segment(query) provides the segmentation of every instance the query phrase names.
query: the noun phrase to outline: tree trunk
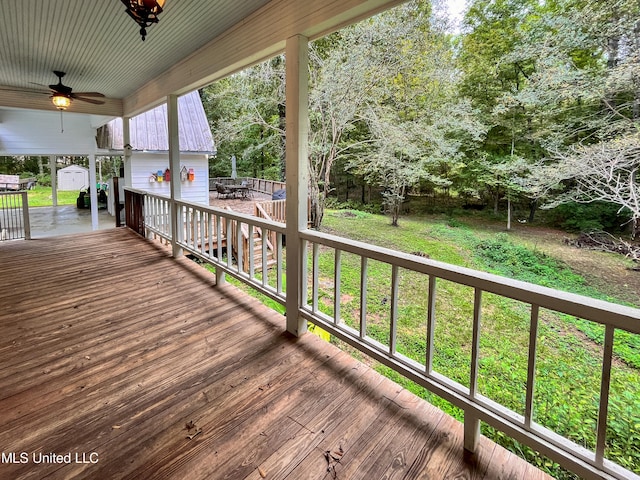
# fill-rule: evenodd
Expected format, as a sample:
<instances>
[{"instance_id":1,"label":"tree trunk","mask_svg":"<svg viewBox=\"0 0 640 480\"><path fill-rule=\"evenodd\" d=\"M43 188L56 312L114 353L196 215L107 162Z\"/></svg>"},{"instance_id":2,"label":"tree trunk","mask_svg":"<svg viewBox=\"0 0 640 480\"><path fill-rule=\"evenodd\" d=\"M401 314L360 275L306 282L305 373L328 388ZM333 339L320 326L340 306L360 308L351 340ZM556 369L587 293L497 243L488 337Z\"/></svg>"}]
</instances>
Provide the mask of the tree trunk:
<instances>
[{"instance_id":1,"label":"tree trunk","mask_svg":"<svg viewBox=\"0 0 640 480\"><path fill-rule=\"evenodd\" d=\"M511 220L512 214L511 210L512 210L511 206L511 202L510 197L507 197L507 231L510 231L511 229Z\"/></svg>"},{"instance_id":2,"label":"tree trunk","mask_svg":"<svg viewBox=\"0 0 640 480\"><path fill-rule=\"evenodd\" d=\"M529 215L528 220L529 223L533 223L536 210L537 210L537 199L533 199L530 203Z\"/></svg>"}]
</instances>

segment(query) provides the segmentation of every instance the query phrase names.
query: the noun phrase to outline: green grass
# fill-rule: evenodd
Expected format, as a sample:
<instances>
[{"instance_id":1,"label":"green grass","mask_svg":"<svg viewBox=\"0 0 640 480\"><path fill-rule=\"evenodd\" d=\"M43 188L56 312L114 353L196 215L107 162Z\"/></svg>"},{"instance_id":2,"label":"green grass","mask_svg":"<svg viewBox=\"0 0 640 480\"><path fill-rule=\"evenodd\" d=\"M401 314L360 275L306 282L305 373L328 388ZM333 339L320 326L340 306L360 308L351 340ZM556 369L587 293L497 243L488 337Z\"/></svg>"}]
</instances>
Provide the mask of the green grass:
<instances>
[{"instance_id":1,"label":"green grass","mask_svg":"<svg viewBox=\"0 0 640 480\"><path fill-rule=\"evenodd\" d=\"M603 293L589 286L585 279L561 261L525 245L516 238L477 226L469 227L463 221L443 216L401 219L400 227L392 227L387 217L369 214L347 215L342 212L329 211L325 213L324 230L337 235L409 253L420 253L436 260L477 269L558 289L610 300L610 292ZM535 420L585 447L594 448L602 352L602 326L542 309L538 345ZM478 388L482 394L521 414L524 410L529 334L529 306L494 294L483 293ZM617 331L614 352L621 361L614 365L606 456L639 474L640 467L640 337ZM469 386L474 289L438 279L437 289L434 369L464 385ZM400 270L398 337L398 352L424 364L426 352L427 278L414 272ZM389 304L383 300L390 294L390 267L376 262L369 262L367 293L368 334L380 342L389 343ZM360 276L359 259L342 254L341 312L347 323L357 329L359 314L357 305ZM483 425L484 434L559 478L576 478L555 464L493 429ZM461 420L461 411L383 366L378 366L379 371ZM329 313L332 303L333 251L325 251L320 258L321 283L324 287L320 294Z\"/></svg>"},{"instance_id":2,"label":"green grass","mask_svg":"<svg viewBox=\"0 0 640 480\"><path fill-rule=\"evenodd\" d=\"M52 206L53 204L51 187L37 185L34 189L28 191L28 201L30 207L48 206ZM77 191L57 191L57 201L58 205L75 205L79 192Z\"/></svg>"}]
</instances>

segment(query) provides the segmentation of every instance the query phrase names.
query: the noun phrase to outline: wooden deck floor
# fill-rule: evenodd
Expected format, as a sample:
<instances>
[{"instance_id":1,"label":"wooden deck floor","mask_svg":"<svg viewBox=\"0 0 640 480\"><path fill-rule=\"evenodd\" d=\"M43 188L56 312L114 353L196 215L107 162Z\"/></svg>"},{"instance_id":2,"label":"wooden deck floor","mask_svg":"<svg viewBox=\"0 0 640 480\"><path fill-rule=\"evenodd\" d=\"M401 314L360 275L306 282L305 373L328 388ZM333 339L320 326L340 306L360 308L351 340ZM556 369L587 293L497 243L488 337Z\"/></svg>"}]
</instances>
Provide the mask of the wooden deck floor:
<instances>
[{"instance_id":1,"label":"wooden deck floor","mask_svg":"<svg viewBox=\"0 0 640 480\"><path fill-rule=\"evenodd\" d=\"M77 235L0 244L0 320L3 334L0 340L0 444L2 448L1 479L35 478L272 479L528 479L545 479L540 471L484 438L475 457L463 453L461 424L310 333L297 340L284 332L284 318L231 286L215 288L213 276L186 259L174 260L163 250L122 228ZM324 455L329 450L339 463Z\"/></svg>"}]
</instances>

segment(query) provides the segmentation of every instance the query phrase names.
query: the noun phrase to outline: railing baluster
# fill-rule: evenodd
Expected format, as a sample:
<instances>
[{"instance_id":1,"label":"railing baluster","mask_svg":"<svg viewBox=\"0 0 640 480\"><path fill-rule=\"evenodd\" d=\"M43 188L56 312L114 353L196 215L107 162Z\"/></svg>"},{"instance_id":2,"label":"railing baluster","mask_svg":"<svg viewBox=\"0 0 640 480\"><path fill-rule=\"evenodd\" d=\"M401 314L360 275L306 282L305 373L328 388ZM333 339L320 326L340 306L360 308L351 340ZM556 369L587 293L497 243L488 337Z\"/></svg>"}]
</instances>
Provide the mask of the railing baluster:
<instances>
[{"instance_id":1,"label":"railing baluster","mask_svg":"<svg viewBox=\"0 0 640 480\"><path fill-rule=\"evenodd\" d=\"M249 275L252 279L255 275L254 254L255 250L254 245L254 229L252 224L248 224L248 249L247 254L249 261L248 269L249 271Z\"/></svg>"},{"instance_id":2,"label":"railing baluster","mask_svg":"<svg viewBox=\"0 0 640 480\"><path fill-rule=\"evenodd\" d=\"M214 227L213 222L214 214L210 212L207 215L207 227L208 249L208 258L212 258L214 254L213 243L213 237Z\"/></svg>"},{"instance_id":3,"label":"railing baluster","mask_svg":"<svg viewBox=\"0 0 640 480\"><path fill-rule=\"evenodd\" d=\"M261 254L262 270L261 268L262 276L262 283L263 287L267 286L268 282L268 252L267 247L268 243L268 239L271 233L263 228L260 229L261 235Z\"/></svg>"},{"instance_id":4,"label":"railing baluster","mask_svg":"<svg viewBox=\"0 0 640 480\"><path fill-rule=\"evenodd\" d=\"M530 329L529 340L528 366L526 390L525 409L524 415L525 428L530 429L533 417L533 408L535 384L536 363L537 351L537 345L539 318L539 305L531 305Z\"/></svg>"},{"instance_id":5,"label":"railing baluster","mask_svg":"<svg viewBox=\"0 0 640 480\"><path fill-rule=\"evenodd\" d=\"M391 295L390 307L390 328L389 353L393 356L396 352L397 330L398 304L399 278L399 268L395 263L392 265L391 288L390 297Z\"/></svg>"},{"instance_id":6,"label":"railing baluster","mask_svg":"<svg viewBox=\"0 0 640 480\"><path fill-rule=\"evenodd\" d=\"M480 326L481 322L481 306L482 290L476 288L474 291L474 310L473 317L472 340L471 365L470 378L470 396L476 397L479 357Z\"/></svg>"},{"instance_id":7,"label":"railing baluster","mask_svg":"<svg viewBox=\"0 0 640 480\"><path fill-rule=\"evenodd\" d=\"M282 234L279 232L277 232L277 252L276 256L277 268L276 289L278 294L283 294L283 267L282 263L283 257ZM302 283L302 294L306 296L306 262L302 260L303 277L301 281ZM306 241L302 243L306 246ZM302 298L307 299L303 296Z\"/></svg>"},{"instance_id":8,"label":"railing baluster","mask_svg":"<svg viewBox=\"0 0 640 480\"><path fill-rule=\"evenodd\" d=\"M336 248L334 258L334 313L333 320L336 325L340 323L341 314L340 310L341 284L341 250L337 249Z\"/></svg>"},{"instance_id":9,"label":"railing baluster","mask_svg":"<svg viewBox=\"0 0 640 480\"><path fill-rule=\"evenodd\" d=\"M612 359L615 329L612 325L605 326L605 334L603 350L603 359L599 407L597 429L597 437L595 455L596 464L602 467L604 460L604 453L606 444L607 424L609 397L609 393L611 377Z\"/></svg>"},{"instance_id":10,"label":"railing baluster","mask_svg":"<svg viewBox=\"0 0 640 480\"><path fill-rule=\"evenodd\" d=\"M318 300L319 278L319 247L318 243L313 243L312 252L312 279L313 283L312 296L312 309L313 313L318 312Z\"/></svg>"},{"instance_id":11,"label":"railing baluster","mask_svg":"<svg viewBox=\"0 0 640 480\"><path fill-rule=\"evenodd\" d=\"M232 266L232 254L233 238L233 234L232 219L229 217L225 217L226 223L226 234L225 232L226 240L227 266L230 270Z\"/></svg>"},{"instance_id":12,"label":"railing baluster","mask_svg":"<svg viewBox=\"0 0 640 480\"><path fill-rule=\"evenodd\" d=\"M237 265L237 272L240 273L244 271L243 266L244 254L244 250L243 246L244 240L242 233L242 223L239 221L235 221L235 234L237 258L236 257Z\"/></svg>"},{"instance_id":13,"label":"railing baluster","mask_svg":"<svg viewBox=\"0 0 640 480\"><path fill-rule=\"evenodd\" d=\"M360 285L360 324L359 335L362 340L367 336L367 291L368 269L368 258L362 255L361 260Z\"/></svg>"},{"instance_id":14,"label":"railing baluster","mask_svg":"<svg viewBox=\"0 0 640 480\"><path fill-rule=\"evenodd\" d=\"M425 368L427 375L433 372L433 364L434 342L435 337L436 315L435 309L436 307L436 277L432 275L429 275L428 288L428 299L427 322L427 340L426 355Z\"/></svg>"},{"instance_id":15,"label":"railing baluster","mask_svg":"<svg viewBox=\"0 0 640 480\"><path fill-rule=\"evenodd\" d=\"M219 216L221 215L215 215L215 232L217 239L217 247L216 258L218 262L222 263L222 245L223 241L222 230L222 221L225 220ZM225 241L226 243L226 238Z\"/></svg>"},{"instance_id":16,"label":"railing baluster","mask_svg":"<svg viewBox=\"0 0 640 480\"><path fill-rule=\"evenodd\" d=\"M202 255L204 255L206 250L205 245L206 247L205 226L207 225L207 221L205 219L207 218L207 214L203 211L199 211L200 221L200 236L199 240L200 244L200 250Z\"/></svg>"},{"instance_id":17,"label":"railing baluster","mask_svg":"<svg viewBox=\"0 0 640 480\"><path fill-rule=\"evenodd\" d=\"M301 287L300 296L302 305L308 305L308 240L302 240L301 243L300 266L301 266ZM282 274L279 272L279 276Z\"/></svg>"}]
</instances>

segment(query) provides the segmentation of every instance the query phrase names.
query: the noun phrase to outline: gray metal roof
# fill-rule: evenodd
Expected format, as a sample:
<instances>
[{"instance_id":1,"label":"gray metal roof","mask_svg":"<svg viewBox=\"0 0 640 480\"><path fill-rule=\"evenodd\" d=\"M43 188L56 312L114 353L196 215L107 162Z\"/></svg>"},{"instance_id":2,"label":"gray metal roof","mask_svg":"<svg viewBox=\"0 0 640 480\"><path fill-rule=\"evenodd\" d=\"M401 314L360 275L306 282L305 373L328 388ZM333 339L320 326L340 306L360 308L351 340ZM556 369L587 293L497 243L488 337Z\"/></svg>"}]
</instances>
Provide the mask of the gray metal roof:
<instances>
[{"instance_id":1,"label":"gray metal roof","mask_svg":"<svg viewBox=\"0 0 640 480\"><path fill-rule=\"evenodd\" d=\"M197 90L178 98L179 137L180 151L215 154L216 150L209 124ZM130 119L130 143L133 151L168 151L168 139L167 106L164 104ZM124 147L123 142L123 123L121 118L116 118L98 129L96 139L98 149L113 151L122 151Z\"/></svg>"}]
</instances>

